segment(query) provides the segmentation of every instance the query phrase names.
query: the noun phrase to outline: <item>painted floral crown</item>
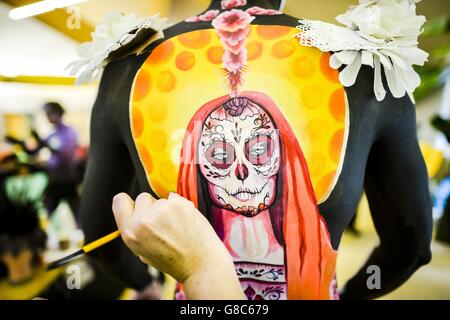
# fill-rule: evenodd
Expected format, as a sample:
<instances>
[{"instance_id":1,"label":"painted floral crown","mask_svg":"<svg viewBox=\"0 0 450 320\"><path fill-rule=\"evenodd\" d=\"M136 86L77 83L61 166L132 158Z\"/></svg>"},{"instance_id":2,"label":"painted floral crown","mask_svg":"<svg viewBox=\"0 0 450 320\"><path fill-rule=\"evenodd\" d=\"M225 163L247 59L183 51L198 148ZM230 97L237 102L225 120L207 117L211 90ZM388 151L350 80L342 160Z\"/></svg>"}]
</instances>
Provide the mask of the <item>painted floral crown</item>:
<instances>
[{"instance_id":1,"label":"painted floral crown","mask_svg":"<svg viewBox=\"0 0 450 320\"><path fill-rule=\"evenodd\" d=\"M400 98L407 94L413 99L413 92L420 84L420 79L412 65L423 65L427 60L428 54L417 47L419 37L426 19L416 14L416 3L421 0L359 0L359 5L350 7L345 14L337 16L336 20L346 27L323 22L301 19L297 28L301 31L296 35L303 46L315 47L325 52L332 52L329 65L335 69L342 68L339 77L341 84L347 87L354 85L362 65L367 65L374 68L374 93L377 100L382 101L387 94L383 85L382 74L383 69L389 89L394 97ZM160 19L159 14L142 20L133 15L127 16L117 13L112 13L106 17L106 23L96 26L92 41L84 44L78 49L81 59L71 63L68 67L72 75L77 75L77 84L93 81L99 78L105 64L112 59L132 53L139 53L141 48L158 39L164 37L163 31L168 25L165 19ZM238 54L230 55L240 42L229 44L230 39L225 37L227 30L221 30L221 20L234 13L233 9L217 18L218 13L213 10L203 15L194 17L188 22L205 21L213 21L213 25L219 32L229 51L224 57L224 64L230 75L229 80L231 87L237 87L241 79L239 70L243 67ZM260 14L282 14L278 11L268 12L259 12L262 8L252 8L241 14L247 15L240 17L244 26L252 22L254 16ZM237 3L241 1L223 1L223 3Z\"/></svg>"}]
</instances>

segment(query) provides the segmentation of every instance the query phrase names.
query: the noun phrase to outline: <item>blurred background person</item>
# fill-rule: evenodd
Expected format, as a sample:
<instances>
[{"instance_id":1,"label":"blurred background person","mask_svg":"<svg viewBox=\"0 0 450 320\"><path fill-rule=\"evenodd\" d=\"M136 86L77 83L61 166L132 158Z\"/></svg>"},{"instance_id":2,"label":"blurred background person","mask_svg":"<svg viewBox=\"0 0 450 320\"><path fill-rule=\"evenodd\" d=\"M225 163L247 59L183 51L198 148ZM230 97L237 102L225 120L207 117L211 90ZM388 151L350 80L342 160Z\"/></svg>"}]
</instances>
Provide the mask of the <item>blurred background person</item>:
<instances>
[{"instance_id":1,"label":"blurred background person","mask_svg":"<svg viewBox=\"0 0 450 320\"><path fill-rule=\"evenodd\" d=\"M39 223L38 212L38 206L36 201L28 197L28 190L24 189L12 195L7 192L4 178L0 184L0 279L6 277L11 285L18 285L29 281L44 264L43 255L46 242L46 235Z\"/></svg>"},{"instance_id":2,"label":"blurred background person","mask_svg":"<svg viewBox=\"0 0 450 320\"><path fill-rule=\"evenodd\" d=\"M51 154L45 166L48 177L48 184L44 196L44 204L49 215L54 212L62 200L66 200L78 222L77 215L79 202L78 185L80 181L80 176L79 171L80 163L78 155L78 142L76 130L64 123L63 118L65 111L63 107L57 102L48 102L43 107L48 120L54 126L54 131L45 138L41 138L35 130L32 130L32 135L36 141L36 147L30 148L25 141L20 141L8 136L7 141L20 144L27 153L34 156L41 150L45 148L49 150Z\"/></svg>"}]
</instances>

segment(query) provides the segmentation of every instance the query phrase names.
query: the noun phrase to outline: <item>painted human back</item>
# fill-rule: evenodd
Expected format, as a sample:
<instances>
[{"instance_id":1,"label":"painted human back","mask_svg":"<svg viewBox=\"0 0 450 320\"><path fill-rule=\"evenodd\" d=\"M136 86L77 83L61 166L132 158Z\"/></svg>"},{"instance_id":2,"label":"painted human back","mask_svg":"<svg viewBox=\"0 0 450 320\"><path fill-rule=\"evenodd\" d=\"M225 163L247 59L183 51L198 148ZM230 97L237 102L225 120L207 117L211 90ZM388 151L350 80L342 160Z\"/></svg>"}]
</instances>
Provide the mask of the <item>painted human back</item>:
<instances>
[{"instance_id":1,"label":"painted human back","mask_svg":"<svg viewBox=\"0 0 450 320\"><path fill-rule=\"evenodd\" d=\"M241 46L239 54L229 53L233 48L217 28L191 31L165 40L154 49L135 76L130 102L130 119L133 139L150 186L159 197L166 197L169 192L176 191L194 202L210 220L232 256L245 293L251 299L319 298L329 299L335 297L334 269L336 254L331 245L326 227L316 206L328 197L339 176L344 156L349 124L347 98L336 71L328 67L329 55L314 48L300 46L295 36L299 30L288 26L248 24L244 40L236 39L235 46ZM230 68L235 65L237 71L230 76Z\"/></svg>"}]
</instances>

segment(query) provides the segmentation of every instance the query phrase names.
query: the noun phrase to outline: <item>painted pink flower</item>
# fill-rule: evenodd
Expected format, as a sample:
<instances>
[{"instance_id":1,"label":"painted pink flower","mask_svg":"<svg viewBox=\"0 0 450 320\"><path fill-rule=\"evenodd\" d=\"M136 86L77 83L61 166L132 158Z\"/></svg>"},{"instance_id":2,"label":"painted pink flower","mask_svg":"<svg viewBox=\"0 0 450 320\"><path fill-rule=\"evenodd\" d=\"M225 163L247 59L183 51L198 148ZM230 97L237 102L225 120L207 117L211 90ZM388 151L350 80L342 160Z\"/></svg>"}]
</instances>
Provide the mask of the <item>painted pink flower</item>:
<instances>
[{"instance_id":1,"label":"painted pink flower","mask_svg":"<svg viewBox=\"0 0 450 320\"><path fill-rule=\"evenodd\" d=\"M244 41L242 41L233 46L234 45L225 45L225 48L232 53L237 54L242 50L245 48L246 43L245 39Z\"/></svg>"},{"instance_id":2,"label":"painted pink flower","mask_svg":"<svg viewBox=\"0 0 450 320\"><path fill-rule=\"evenodd\" d=\"M247 59L247 51L248 50L244 49L237 54L235 54L229 51L225 51L223 58L223 65L226 70L230 72L235 73L239 72L243 66L245 66Z\"/></svg>"},{"instance_id":3,"label":"painted pink flower","mask_svg":"<svg viewBox=\"0 0 450 320\"><path fill-rule=\"evenodd\" d=\"M235 45L239 42L246 39L250 32L250 27L245 27L247 28L237 30L236 32L231 32L219 30L217 32L220 38L225 42L226 42L231 45Z\"/></svg>"},{"instance_id":4,"label":"painted pink flower","mask_svg":"<svg viewBox=\"0 0 450 320\"><path fill-rule=\"evenodd\" d=\"M200 21L211 21L215 19L218 15L219 14L219 10L210 10L201 15L198 17Z\"/></svg>"},{"instance_id":5,"label":"painted pink flower","mask_svg":"<svg viewBox=\"0 0 450 320\"><path fill-rule=\"evenodd\" d=\"M227 82L230 89L230 95L236 97L238 94L239 87L242 85L244 69L247 63L247 51L245 47L250 30L250 24L255 18L245 11L236 9L231 9L233 10L223 12L212 21L212 24L221 40L225 50L222 60L224 69L227 71Z\"/></svg>"},{"instance_id":6,"label":"painted pink flower","mask_svg":"<svg viewBox=\"0 0 450 320\"><path fill-rule=\"evenodd\" d=\"M271 9L266 9L256 6L255 6L246 10L247 13L251 15L278 15L283 13L279 11Z\"/></svg>"},{"instance_id":7,"label":"painted pink flower","mask_svg":"<svg viewBox=\"0 0 450 320\"><path fill-rule=\"evenodd\" d=\"M239 42L235 45L224 44L226 50L232 52L230 53L238 54L244 48L245 48L246 43L245 39L244 41Z\"/></svg>"},{"instance_id":8,"label":"painted pink flower","mask_svg":"<svg viewBox=\"0 0 450 320\"><path fill-rule=\"evenodd\" d=\"M185 22L199 22L200 20L198 16L193 16L191 17L186 19Z\"/></svg>"},{"instance_id":9,"label":"painted pink flower","mask_svg":"<svg viewBox=\"0 0 450 320\"><path fill-rule=\"evenodd\" d=\"M229 33L225 31L218 31L218 33L226 50L230 51L233 53L238 54L240 50L242 50L245 46L247 39L247 37L250 31L250 27L245 29L241 29L238 31L234 33Z\"/></svg>"},{"instance_id":10,"label":"painted pink flower","mask_svg":"<svg viewBox=\"0 0 450 320\"><path fill-rule=\"evenodd\" d=\"M247 0L222 0L221 2L221 6L223 10L226 10L242 6L244 6L247 4Z\"/></svg>"},{"instance_id":11,"label":"painted pink flower","mask_svg":"<svg viewBox=\"0 0 450 320\"><path fill-rule=\"evenodd\" d=\"M212 23L213 27L217 30L225 31L230 32L235 32L240 29L244 29L248 27L249 24L253 21L254 17L243 11L234 9L233 10L224 12L215 18Z\"/></svg>"}]
</instances>

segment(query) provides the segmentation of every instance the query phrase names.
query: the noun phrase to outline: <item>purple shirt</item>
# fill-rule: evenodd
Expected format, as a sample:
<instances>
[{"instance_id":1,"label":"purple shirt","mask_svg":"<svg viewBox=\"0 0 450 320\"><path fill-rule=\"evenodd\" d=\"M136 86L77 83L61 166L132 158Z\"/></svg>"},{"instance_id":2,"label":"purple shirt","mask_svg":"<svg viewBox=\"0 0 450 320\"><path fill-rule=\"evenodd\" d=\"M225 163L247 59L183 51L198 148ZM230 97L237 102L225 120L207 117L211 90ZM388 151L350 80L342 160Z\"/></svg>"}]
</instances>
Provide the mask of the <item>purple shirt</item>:
<instances>
[{"instance_id":1,"label":"purple shirt","mask_svg":"<svg viewBox=\"0 0 450 320\"><path fill-rule=\"evenodd\" d=\"M62 123L61 123L56 126L56 130L52 133L44 140L51 149L52 151L51 156L47 164L47 168L52 169L59 167L69 167L75 163L76 159L76 153L78 145L77 139L77 135L74 129Z\"/></svg>"}]
</instances>

